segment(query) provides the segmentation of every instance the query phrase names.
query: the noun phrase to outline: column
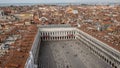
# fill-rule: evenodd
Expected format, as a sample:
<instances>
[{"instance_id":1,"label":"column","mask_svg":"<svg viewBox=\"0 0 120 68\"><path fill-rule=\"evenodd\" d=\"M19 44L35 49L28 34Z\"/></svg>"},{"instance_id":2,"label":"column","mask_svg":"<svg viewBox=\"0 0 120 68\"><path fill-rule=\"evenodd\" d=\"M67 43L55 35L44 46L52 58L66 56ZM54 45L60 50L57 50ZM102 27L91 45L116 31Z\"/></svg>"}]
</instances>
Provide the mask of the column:
<instances>
[{"instance_id":1,"label":"column","mask_svg":"<svg viewBox=\"0 0 120 68\"><path fill-rule=\"evenodd\" d=\"M74 35L73 31L72 30L72 35ZM74 36L72 36L72 39L74 39Z\"/></svg>"},{"instance_id":2,"label":"column","mask_svg":"<svg viewBox=\"0 0 120 68\"><path fill-rule=\"evenodd\" d=\"M46 39L47 41L47 37L46 35Z\"/></svg>"},{"instance_id":3,"label":"column","mask_svg":"<svg viewBox=\"0 0 120 68\"><path fill-rule=\"evenodd\" d=\"M65 39L66 41L67 32L65 30Z\"/></svg>"},{"instance_id":4,"label":"column","mask_svg":"<svg viewBox=\"0 0 120 68\"><path fill-rule=\"evenodd\" d=\"M51 37L50 35L50 40L52 40Z\"/></svg>"},{"instance_id":5,"label":"column","mask_svg":"<svg viewBox=\"0 0 120 68\"><path fill-rule=\"evenodd\" d=\"M59 35L60 37L61 35L61 30Z\"/></svg>"},{"instance_id":6,"label":"column","mask_svg":"<svg viewBox=\"0 0 120 68\"><path fill-rule=\"evenodd\" d=\"M46 31L45 35L46 41L47 39L47 33Z\"/></svg>"},{"instance_id":7,"label":"column","mask_svg":"<svg viewBox=\"0 0 120 68\"><path fill-rule=\"evenodd\" d=\"M54 40L53 37L54 36L52 31L52 40Z\"/></svg>"},{"instance_id":8,"label":"column","mask_svg":"<svg viewBox=\"0 0 120 68\"><path fill-rule=\"evenodd\" d=\"M48 33L48 41L49 39L49 31Z\"/></svg>"},{"instance_id":9,"label":"column","mask_svg":"<svg viewBox=\"0 0 120 68\"><path fill-rule=\"evenodd\" d=\"M46 32L46 40L48 40L48 32Z\"/></svg>"},{"instance_id":10,"label":"column","mask_svg":"<svg viewBox=\"0 0 120 68\"><path fill-rule=\"evenodd\" d=\"M58 40L58 36L56 36L56 40Z\"/></svg>"},{"instance_id":11,"label":"column","mask_svg":"<svg viewBox=\"0 0 120 68\"><path fill-rule=\"evenodd\" d=\"M54 40L54 37L55 33L53 31L51 34L51 40Z\"/></svg>"},{"instance_id":12,"label":"column","mask_svg":"<svg viewBox=\"0 0 120 68\"><path fill-rule=\"evenodd\" d=\"M58 31L58 41L59 39L60 31Z\"/></svg>"},{"instance_id":13,"label":"column","mask_svg":"<svg viewBox=\"0 0 120 68\"><path fill-rule=\"evenodd\" d=\"M54 33L54 31L52 35L56 35Z\"/></svg>"},{"instance_id":14,"label":"column","mask_svg":"<svg viewBox=\"0 0 120 68\"><path fill-rule=\"evenodd\" d=\"M67 36L67 39L69 39L69 36ZM69 34L69 30L68 33L66 34Z\"/></svg>"},{"instance_id":15,"label":"column","mask_svg":"<svg viewBox=\"0 0 120 68\"><path fill-rule=\"evenodd\" d=\"M63 30L62 36L66 35L65 34L65 32Z\"/></svg>"},{"instance_id":16,"label":"column","mask_svg":"<svg viewBox=\"0 0 120 68\"><path fill-rule=\"evenodd\" d=\"M46 37L44 35L44 40L46 40Z\"/></svg>"}]
</instances>

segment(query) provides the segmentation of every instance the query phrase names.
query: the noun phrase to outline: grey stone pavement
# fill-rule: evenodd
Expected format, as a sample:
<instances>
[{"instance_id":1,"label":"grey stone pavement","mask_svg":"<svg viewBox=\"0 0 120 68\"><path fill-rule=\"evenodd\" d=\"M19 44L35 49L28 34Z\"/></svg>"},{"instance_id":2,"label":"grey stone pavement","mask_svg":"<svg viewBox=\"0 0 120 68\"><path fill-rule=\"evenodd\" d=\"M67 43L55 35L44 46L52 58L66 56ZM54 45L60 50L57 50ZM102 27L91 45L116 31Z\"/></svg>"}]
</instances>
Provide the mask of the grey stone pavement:
<instances>
[{"instance_id":1,"label":"grey stone pavement","mask_svg":"<svg viewBox=\"0 0 120 68\"><path fill-rule=\"evenodd\" d=\"M37 68L113 68L101 59L89 51L85 45L86 44L84 44L81 42L77 40L72 40L70 41L50 41L42 42L41 45L39 56L38 62L39 60L39 67Z\"/></svg>"}]
</instances>

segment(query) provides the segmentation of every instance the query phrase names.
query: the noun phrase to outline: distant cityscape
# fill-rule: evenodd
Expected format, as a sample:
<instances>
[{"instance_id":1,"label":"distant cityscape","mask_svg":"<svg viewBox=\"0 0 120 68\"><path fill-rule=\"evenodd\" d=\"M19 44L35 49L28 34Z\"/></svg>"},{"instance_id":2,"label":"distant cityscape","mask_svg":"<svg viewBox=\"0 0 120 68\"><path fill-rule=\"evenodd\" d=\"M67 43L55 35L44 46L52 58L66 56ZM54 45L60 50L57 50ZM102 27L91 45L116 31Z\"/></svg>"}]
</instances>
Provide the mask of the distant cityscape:
<instances>
[{"instance_id":1,"label":"distant cityscape","mask_svg":"<svg viewBox=\"0 0 120 68\"><path fill-rule=\"evenodd\" d=\"M105 2L101 3L96 3L92 2L94 3L88 2L89 3L85 2L87 3L0 3L0 7L3 6L12 6L10 5L19 6L23 6L27 5L25 6L29 5L27 6L36 5L61 5L65 6L66 5L71 5L69 4L74 5L120 5L120 2L112 3L108 3L110 2L104 3Z\"/></svg>"},{"instance_id":2,"label":"distant cityscape","mask_svg":"<svg viewBox=\"0 0 120 68\"><path fill-rule=\"evenodd\" d=\"M6 4L0 3L0 68L81 68L120 68L120 3L4 3Z\"/></svg>"}]
</instances>

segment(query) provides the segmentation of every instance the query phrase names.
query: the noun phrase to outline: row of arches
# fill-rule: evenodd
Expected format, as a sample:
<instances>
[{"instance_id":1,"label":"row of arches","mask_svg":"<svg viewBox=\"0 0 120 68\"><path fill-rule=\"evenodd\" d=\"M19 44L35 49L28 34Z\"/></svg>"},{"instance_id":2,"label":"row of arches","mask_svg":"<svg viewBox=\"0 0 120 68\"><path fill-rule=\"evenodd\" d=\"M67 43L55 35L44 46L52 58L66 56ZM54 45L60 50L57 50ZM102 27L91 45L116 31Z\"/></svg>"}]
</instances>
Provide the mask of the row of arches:
<instances>
[{"instance_id":1,"label":"row of arches","mask_svg":"<svg viewBox=\"0 0 120 68\"><path fill-rule=\"evenodd\" d=\"M70 40L75 39L75 36L54 36L50 37L42 37L40 38L44 41L51 40Z\"/></svg>"},{"instance_id":2,"label":"row of arches","mask_svg":"<svg viewBox=\"0 0 120 68\"><path fill-rule=\"evenodd\" d=\"M42 36L62 36L66 35L75 34L75 31L58 31L52 32L46 31L48 32L41 31L40 34Z\"/></svg>"},{"instance_id":3,"label":"row of arches","mask_svg":"<svg viewBox=\"0 0 120 68\"><path fill-rule=\"evenodd\" d=\"M101 59L108 63L108 64L114 68L118 68L116 63L107 56L106 55L104 52L100 52L99 49L98 51L96 47L90 48L92 47L88 47L91 52L93 53Z\"/></svg>"},{"instance_id":4,"label":"row of arches","mask_svg":"<svg viewBox=\"0 0 120 68\"><path fill-rule=\"evenodd\" d=\"M120 66L119 67L120 63L116 61L112 58L112 57L108 55L103 51L98 48L99 47L94 46L98 44L93 45L93 44L82 37L80 36L78 36L77 39L78 39L84 43L85 43L89 50L100 58L102 59L114 68L119 68Z\"/></svg>"},{"instance_id":5,"label":"row of arches","mask_svg":"<svg viewBox=\"0 0 120 68\"><path fill-rule=\"evenodd\" d=\"M105 48L106 47L101 46L101 44L97 42L94 42L95 41L91 38L89 38L83 34L79 32L77 32L78 35L82 35L83 36L90 41L93 42L95 43L93 44L95 44L106 50L108 52L114 56L118 59L120 59L120 56L113 52L109 49ZM107 45L102 44L105 46Z\"/></svg>"},{"instance_id":6,"label":"row of arches","mask_svg":"<svg viewBox=\"0 0 120 68\"><path fill-rule=\"evenodd\" d=\"M55 32L40 32L41 40L47 41L48 40L70 40L75 39L75 31L59 31Z\"/></svg>"}]
</instances>

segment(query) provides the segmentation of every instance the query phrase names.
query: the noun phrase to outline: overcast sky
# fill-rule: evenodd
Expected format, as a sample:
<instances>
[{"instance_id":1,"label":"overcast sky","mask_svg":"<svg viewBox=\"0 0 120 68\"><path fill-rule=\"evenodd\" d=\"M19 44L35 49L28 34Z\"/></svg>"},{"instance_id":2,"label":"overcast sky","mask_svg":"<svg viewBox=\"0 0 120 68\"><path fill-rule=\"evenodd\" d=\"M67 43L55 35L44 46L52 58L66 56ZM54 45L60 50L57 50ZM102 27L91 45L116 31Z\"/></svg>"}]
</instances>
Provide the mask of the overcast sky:
<instances>
[{"instance_id":1,"label":"overcast sky","mask_svg":"<svg viewBox=\"0 0 120 68\"><path fill-rule=\"evenodd\" d=\"M89 3L91 2L94 3L92 2L99 3L103 2L101 3L106 2L104 3L109 2L114 3L119 2L120 4L120 0L0 0L0 3L63 3L70 2L74 2L79 3L77 2L84 3Z\"/></svg>"}]
</instances>

